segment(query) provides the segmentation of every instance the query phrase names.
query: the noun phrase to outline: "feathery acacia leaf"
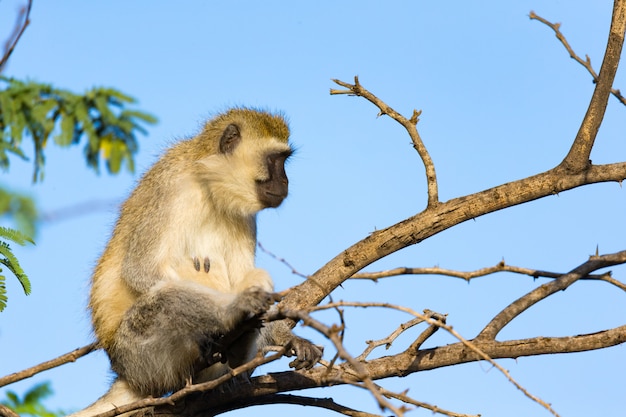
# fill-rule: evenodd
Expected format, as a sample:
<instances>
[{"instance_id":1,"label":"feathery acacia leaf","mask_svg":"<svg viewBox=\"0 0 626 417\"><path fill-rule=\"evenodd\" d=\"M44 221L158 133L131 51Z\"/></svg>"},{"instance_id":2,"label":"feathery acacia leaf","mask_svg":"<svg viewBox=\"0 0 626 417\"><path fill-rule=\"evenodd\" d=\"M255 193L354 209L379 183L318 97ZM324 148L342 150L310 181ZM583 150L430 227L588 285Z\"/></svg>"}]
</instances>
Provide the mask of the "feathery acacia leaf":
<instances>
[{"instance_id":1,"label":"feathery acacia leaf","mask_svg":"<svg viewBox=\"0 0 626 417\"><path fill-rule=\"evenodd\" d=\"M0 167L8 168L10 161L8 152L24 157L24 153L21 147L24 138L29 137L35 142L34 169L34 182L43 179L44 151L51 135L55 144L62 146L78 144L82 138L86 138L85 153L87 164L97 172L103 159L109 172L114 174L120 171L121 166L125 163L128 169L132 171L134 167L133 159L138 147L136 133L146 134L144 125L156 123L157 119L150 114L133 109L126 109L127 105L136 103L133 98L115 89L98 87L90 89L83 95L78 95L68 91L54 88L50 85L28 81L21 81L0 76ZM115 142L115 152L103 152L107 142Z\"/></svg>"},{"instance_id":2,"label":"feathery acacia leaf","mask_svg":"<svg viewBox=\"0 0 626 417\"><path fill-rule=\"evenodd\" d=\"M30 281L20 265L18 260L13 253L9 245L5 240L11 241L20 245L28 243L34 243L31 238L16 230L4 227L0 227L0 241L0 263L8 268L16 277L20 283L25 294L29 295L31 291L31 286ZM0 268L0 311L3 311L7 304L6 285L5 286L6 278L2 273Z\"/></svg>"}]
</instances>

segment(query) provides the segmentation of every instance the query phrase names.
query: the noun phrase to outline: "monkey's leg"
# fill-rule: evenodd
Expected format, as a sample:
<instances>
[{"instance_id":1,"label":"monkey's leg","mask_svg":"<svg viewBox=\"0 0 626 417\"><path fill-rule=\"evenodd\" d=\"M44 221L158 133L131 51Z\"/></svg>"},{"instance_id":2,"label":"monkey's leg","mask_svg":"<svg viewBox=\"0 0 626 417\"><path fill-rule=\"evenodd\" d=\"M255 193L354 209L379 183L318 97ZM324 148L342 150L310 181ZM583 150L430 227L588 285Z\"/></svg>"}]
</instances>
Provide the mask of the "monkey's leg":
<instances>
[{"instance_id":1,"label":"monkey's leg","mask_svg":"<svg viewBox=\"0 0 626 417\"><path fill-rule=\"evenodd\" d=\"M182 387L214 353L220 353L220 340L242 322L265 312L273 302L272 294L259 289L249 289L237 295L221 293L190 281L167 282L138 299L125 315L115 337L115 342L108 352L113 370L136 391L144 395L160 396Z\"/></svg>"}]
</instances>

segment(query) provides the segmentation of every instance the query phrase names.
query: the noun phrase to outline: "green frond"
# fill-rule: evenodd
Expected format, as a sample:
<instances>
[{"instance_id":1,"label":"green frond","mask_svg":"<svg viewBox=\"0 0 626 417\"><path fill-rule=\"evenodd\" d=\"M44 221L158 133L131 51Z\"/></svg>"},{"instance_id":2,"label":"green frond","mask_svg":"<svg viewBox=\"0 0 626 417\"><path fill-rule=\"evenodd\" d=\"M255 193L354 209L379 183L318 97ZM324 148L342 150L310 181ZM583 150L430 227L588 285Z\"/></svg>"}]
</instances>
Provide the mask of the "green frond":
<instances>
[{"instance_id":1,"label":"green frond","mask_svg":"<svg viewBox=\"0 0 626 417\"><path fill-rule=\"evenodd\" d=\"M6 266L18 279L22 287L25 294L28 295L31 293L31 285L29 280L27 276L19 264L19 262L15 256L12 252L9 245L5 242L0 242L0 255L4 256L4 258L0 258L0 263Z\"/></svg>"},{"instance_id":2,"label":"green frond","mask_svg":"<svg viewBox=\"0 0 626 417\"><path fill-rule=\"evenodd\" d=\"M4 265L14 274L20 283L25 294L28 295L31 293L31 283L24 271L20 265L18 260L13 253L8 243L4 240L0 240L0 264ZM0 238L14 242L23 245L28 242L34 243L30 238L18 231L4 227L0 227ZM4 275L0 275L0 311L3 311L7 304L6 279Z\"/></svg>"},{"instance_id":3,"label":"green frond","mask_svg":"<svg viewBox=\"0 0 626 417\"><path fill-rule=\"evenodd\" d=\"M45 382L36 385L26 392L22 399L14 391L8 391L5 393L6 399L0 402L2 404L10 408L19 415L24 416L53 417L58 417L66 414L62 411L52 411L43 405L43 401L53 393L49 382Z\"/></svg>"},{"instance_id":4,"label":"green frond","mask_svg":"<svg viewBox=\"0 0 626 417\"><path fill-rule=\"evenodd\" d=\"M17 230L5 227L0 226L0 238L6 239L16 243L23 246L27 243L36 244L30 237L23 233Z\"/></svg>"},{"instance_id":5,"label":"green frond","mask_svg":"<svg viewBox=\"0 0 626 417\"><path fill-rule=\"evenodd\" d=\"M6 308L8 299L7 294L5 282L5 276L4 276L0 274L0 312L4 310Z\"/></svg>"},{"instance_id":6,"label":"green frond","mask_svg":"<svg viewBox=\"0 0 626 417\"><path fill-rule=\"evenodd\" d=\"M37 403L53 394L52 390L49 383L45 382L36 385L26 392L24 396L23 402L32 404Z\"/></svg>"},{"instance_id":7,"label":"green frond","mask_svg":"<svg viewBox=\"0 0 626 417\"><path fill-rule=\"evenodd\" d=\"M120 114L120 118L131 119L138 119L143 122L149 124L154 124L158 122L158 118L154 115L136 110L123 110Z\"/></svg>"},{"instance_id":8,"label":"green frond","mask_svg":"<svg viewBox=\"0 0 626 417\"><path fill-rule=\"evenodd\" d=\"M76 118L73 114L67 114L61 113L60 132L56 135L54 139L55 143L60 146L65 147L70 146L73 142L75 132Z\"/></svg>"},{"instance_id":9,"label":"green frond","mask_svg":"<svg viewBox=\"0 0 626 417\"><path fill-rule=\"evenodd\" d=\"M0 218L6 218L12 221L11 229L16 229L22 231L22 235L31 237L35 236L37 222L39 218L38 210L34 201L29 195L22 193L13 191L6 188L0 184ZM28 242L27 237L22 241Z\"/></svg>"}]
</instances>

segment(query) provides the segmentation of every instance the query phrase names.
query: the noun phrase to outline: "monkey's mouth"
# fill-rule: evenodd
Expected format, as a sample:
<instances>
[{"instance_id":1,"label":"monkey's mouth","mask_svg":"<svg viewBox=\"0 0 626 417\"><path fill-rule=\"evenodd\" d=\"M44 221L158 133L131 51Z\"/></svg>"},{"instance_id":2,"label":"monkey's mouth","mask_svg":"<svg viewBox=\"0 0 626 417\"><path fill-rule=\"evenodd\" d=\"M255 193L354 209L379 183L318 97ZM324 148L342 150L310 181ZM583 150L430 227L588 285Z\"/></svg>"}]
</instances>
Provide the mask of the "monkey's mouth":
<instances>
[{"instance_id":1,"label":"monkey's mouth","mask_svg":"<svg viewBox=\"0 0 626 417\"><path fill-rule=\"evenodd\" d=\"M287 193L277 193L270 191L266 190L259 193L259 199L262 204L267 208L274 208L279 206L286 197Z\"/></svg>"},{"instance_id":2,"label":"monkey's mouth","mask_svg":"<svg viewBox=\"0 0 626 417\"><path fill-rule=\"evenodd\" d=\"M286 180L282 181L271 180L257 181L257 197L262 205L267 208L274 208L279 206L286 197L288 193L288 183Z\"/></svg>"}]
</instances>

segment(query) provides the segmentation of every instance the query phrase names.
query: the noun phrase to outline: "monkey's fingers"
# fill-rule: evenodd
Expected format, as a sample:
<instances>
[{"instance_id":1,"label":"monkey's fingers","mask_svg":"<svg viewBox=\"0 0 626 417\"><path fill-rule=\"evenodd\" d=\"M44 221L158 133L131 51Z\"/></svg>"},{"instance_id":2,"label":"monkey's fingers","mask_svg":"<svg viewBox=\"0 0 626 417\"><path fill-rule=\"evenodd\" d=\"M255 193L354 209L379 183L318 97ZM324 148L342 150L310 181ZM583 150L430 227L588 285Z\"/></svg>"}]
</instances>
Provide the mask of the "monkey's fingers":
<instances>
[{"instance_id":1,"label":"monkey's fingers","mask_svg":"<svg viewBox=\"0 0 626 417\"><path fill-rule=\"evenodd\" d=\"M310 369L321 359L323 352L323 347L316 345L305 339L297 338L291 341L291 349L287 349L287 356L296 356L296 358L288 365L296 370L305 369Z\"/></svg>"},{"instance_id":2,"label":"monkey's fingers","mask_svg":"<svg viewBox=\"0 0 626 417\"><path fill-rule=\"evenodd\" d=\"M287 295L288 291L289 290L282 290L284 291L272 293L272 297L275 302L279 302Z\"/></svg>"}]
</instances>

